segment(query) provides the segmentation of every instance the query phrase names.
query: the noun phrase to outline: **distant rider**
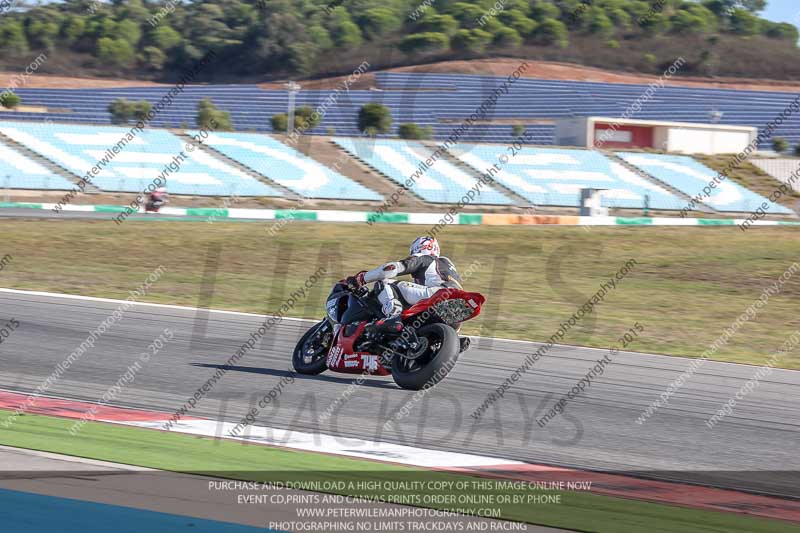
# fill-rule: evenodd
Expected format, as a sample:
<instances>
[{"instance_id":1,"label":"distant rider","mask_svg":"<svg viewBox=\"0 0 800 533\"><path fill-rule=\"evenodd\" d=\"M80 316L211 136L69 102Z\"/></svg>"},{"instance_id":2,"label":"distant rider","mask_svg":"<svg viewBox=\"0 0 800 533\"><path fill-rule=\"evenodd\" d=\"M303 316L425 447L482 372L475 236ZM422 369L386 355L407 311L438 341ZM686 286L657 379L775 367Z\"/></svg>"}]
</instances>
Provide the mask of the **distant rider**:
<instances>
[{"instance_id":1,"label":"distant rider","mask_svg":"<svg viewBox=\"0 0 800 533\"><path fill-rule=\"evenodd\" d=\"M168 195L167 191L164 186L159 187L149 195L149 201L150 205L154 208L159 208L164 205L167 201Z\"/></svg>"},{"instance_id":2,"label":"distant rider","mask_svg":"<svg viewBox=\"0 0 800 533\"><path fill-rule=\"evenodd\" d=\"M372 282L377 282L375 289L382 307L382 311L387 319L397 318L403 310L403 301L410 306L431 296L441 288L461 288L461 280L453 263L447 257L440 257L440 249L436 238L425 236L416 239L410 246L410 256L399 261L387 263L372 270L362 272L347 278L348 285L359 287ZM414 282L401 281L397 283L393 278L406 274L411 275Z\"/></svg>"}]
</instances>

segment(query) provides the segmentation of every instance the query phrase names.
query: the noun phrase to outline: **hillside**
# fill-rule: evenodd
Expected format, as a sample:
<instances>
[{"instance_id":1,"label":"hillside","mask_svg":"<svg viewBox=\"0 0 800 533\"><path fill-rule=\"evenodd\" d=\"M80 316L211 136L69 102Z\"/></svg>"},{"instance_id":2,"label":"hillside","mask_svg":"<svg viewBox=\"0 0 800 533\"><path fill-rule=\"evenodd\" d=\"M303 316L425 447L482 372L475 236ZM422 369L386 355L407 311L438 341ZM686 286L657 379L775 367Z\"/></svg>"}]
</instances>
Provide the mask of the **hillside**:
<instances>
[{"instance_id":1,"label":"hillside","mask_svg":"<svg viewBox=\"0 0 800 533\"><path fill-rule=\"evenodd\" d=\"M800 75L800 53L797 48L798 30L791 24L770 22L757 16L763 2L730 0L679 1L675 0L474 0L467 2L444 0L333 0L285 0L257 1L227 0L147 2L141 0L107 3L73 0L8 10L0 20L0 69L23 71L38 54L46 55L36 71L60 76L113 77L168 82L176 80L191 62L213 51L215 60L199 73L198 82L261 82L287 78L314 78L348 74L365 60L374 70L444 61L490 58L500 56L571 63L658 75L679 56L687 58L680 76L732 76L759 79L797 79Z\"/></svg>"},{"instance_id":2,"label":"hillside","mask_svg":"<svg viewBox=\"0 0 800 533\"><path fill-rule=\"evenodd\" d=\"M619 83L626 84L647 84L657 79L657 76L634 72L618 71L559 62L525 59L530 66L521 77L555 80ZM386 69L391 72L403 72L500 76L509 76L517 67L521 59L504 57L481 59L445 61ZM667 81L667 85L677 86L791 92L800 92L800 81L690 76L674 77ZM156 82L134 79L107 77L102 78L94 77L62 76L42 73L25 78L24 88L64 88L68 89L91 88L112 88L169 85ZM334 89L341 86L347 76L333 76L300 80L300 85L307 89ZM367 89L377 87L374 72L367 72L349 86L353 89ZM0 86L9 86L18 74L10 71L0 71ZM258 84L261 88L283 90L286 79Z\"/></svg>"}]
</instances>

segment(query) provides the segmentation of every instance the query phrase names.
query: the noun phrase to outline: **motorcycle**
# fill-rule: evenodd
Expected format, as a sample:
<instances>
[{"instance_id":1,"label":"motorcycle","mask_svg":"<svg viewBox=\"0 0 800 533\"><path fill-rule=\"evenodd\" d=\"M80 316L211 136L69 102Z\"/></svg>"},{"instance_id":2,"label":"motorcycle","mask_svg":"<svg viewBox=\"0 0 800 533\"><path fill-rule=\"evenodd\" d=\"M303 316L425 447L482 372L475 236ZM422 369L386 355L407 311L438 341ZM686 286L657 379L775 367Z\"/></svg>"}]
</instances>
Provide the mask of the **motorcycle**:
<instances>
[{"instance_id":1,"label":"motorcycle","mask_svg":"<svg viewBox=\"0 0 800 533\"><path fill-rule=\"evenodd\" d=\"M437 384L452 370L460 354L468 348L470 339L457 335L461 323L478 316L485 299L481 294L452 288L440 289L430 297L408 307L395 319L384 319L375 289L358 288L341 281L335 284L326 301L327 317L313 326L300 338L293 353L293 367L299 374L316 375L328 370L341 373L392 376L397 385L404 389L417 390Z\"/></svg>"},{"instance_id":2,"label":"motorcycle","mask_svg":"<svg viewBox=\"0 0 800 533\"><path fill-rule=\"evenodd\" d=\"M151 195L145 204L145 213L151 212L155 213L159 212L160 208L167 204L168 202L166 195L155 197Z\"/></svg>"}]
</instances>

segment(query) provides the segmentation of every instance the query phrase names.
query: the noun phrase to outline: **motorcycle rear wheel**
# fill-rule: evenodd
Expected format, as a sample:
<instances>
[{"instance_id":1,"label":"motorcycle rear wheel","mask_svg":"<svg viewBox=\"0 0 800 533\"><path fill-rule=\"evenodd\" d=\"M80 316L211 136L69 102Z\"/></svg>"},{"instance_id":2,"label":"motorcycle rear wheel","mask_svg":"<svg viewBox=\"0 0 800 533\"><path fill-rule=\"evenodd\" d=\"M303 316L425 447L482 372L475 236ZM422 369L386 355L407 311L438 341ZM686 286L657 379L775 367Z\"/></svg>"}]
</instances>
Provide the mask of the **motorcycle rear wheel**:
<instances>
[{"instance_id":1,"label":"motorcycle rear wheel","mask_svg":"<svg viewBox=\"0 0 800 533\"><path fill-rule=\"evenodd\" d=\"M330 325L325 319L310 328L300 339L295 347L292 358L293 367L296 372L300 374L311 375L317 375L327 370L327 354L333 337L331 332L330 337L327 343L321 344L319 339L315 338L320 329L326 326L330 327ZM310 358L309 362L305 358Z\"/></svg>"},{"instance_id":2,"label":"motorcycle rear wheel","mask_svg":"<svg viewBox=\"0 0 800 533\"><path fill-rule=\"evenodd\" d=\"M417 335L428 340L429 347L426 353L412 360L396 355L392 359L391 370L394 381L403 389L418 390L431 387L442 380L453 368L460 353L460 345L458 335L451 326L439 323L434 323L421 328L417 331Z\"/></svg>"}]
</instances>

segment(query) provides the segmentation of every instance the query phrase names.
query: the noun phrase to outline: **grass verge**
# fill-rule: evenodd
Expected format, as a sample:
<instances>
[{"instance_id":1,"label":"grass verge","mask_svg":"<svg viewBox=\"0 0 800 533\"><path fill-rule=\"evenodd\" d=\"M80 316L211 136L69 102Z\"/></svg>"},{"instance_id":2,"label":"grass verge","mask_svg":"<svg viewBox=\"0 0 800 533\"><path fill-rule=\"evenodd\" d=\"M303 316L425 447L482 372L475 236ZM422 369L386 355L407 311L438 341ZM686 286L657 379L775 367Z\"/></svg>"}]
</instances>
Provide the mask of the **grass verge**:
<instances>
[{"instance_id":1,"label":"grass verge","mask_svg":"<svg viewBox=\"0 0 800 533\"><path fill-rule=\"evenodd\" d=\"M191 473L254 481L311 482L391 481L400 482L456 482L478 479L468 476L423 470L308 452L300 452L262 446L246 445L234 442L95 422L87 423L77 437L70 436L67 431L74 421L68 419L37 415L23 415L14 424L0 433L0 444L4 445L178 472ZM509 490L493 487L480 491L481 495L494 497L495 503L500 495L521 498L524 503L460 504L431 504L418 506L444 510L495 507L503 519L594 532L615 532L620 531L650 533L682 531L705 532L759 532L768 533L790 531L793 526L784 522L725 513L690 509L571 491L551 491ZM360 490L346 487L328 492L352 496L411 499L416 495L474 494L471 490L439 491L404 490L402 494L382 490ZM527 495L561 495L560 504L527 504ZM0 419L5 419L12 411L0 410Z\"/></svg>"},{"instance_id":2,"label":"grass verge","mask_svg":"<svg viewBox=\"0 0 800 533\"><path fill-rule=\"evenodd\" d=\"M466 278L464 287L484 293L488 300L481 317L465 325L465 333L539 341L549 338L630 258L638 263L620 283L564 337L562 343L607 348L637 320L647 332L636 344L635 350L674 355L698 356L798 259L800 231L792 227L754 227L743 233L736 227L541 227L449 226L438 235L444 254L452 258ZM290 293L298 289L319 264L329 272L290 313L314 319L324 314L323 301L334 280L406 255L409 242L430 228L423 226L337 224L285 221L241 224L221 221L184 223L127 221L119 227L109 221L0 221L0 231L7 237L0 252L14 256L0 273L0 286L124 299L160 263L166 271L145 299L149 301L194 306L206 301L211 307L260 313L277 312ZM800 275L796 275L712 357L718 360L762 365L800 325L796 304L800 295ZM800 355L787 354L778 365L800 370ZM221 246L218 260L207 260L215 245ZM201 298L202 290L214 287L211 301Z\"/></svg>"}]
</instances>

